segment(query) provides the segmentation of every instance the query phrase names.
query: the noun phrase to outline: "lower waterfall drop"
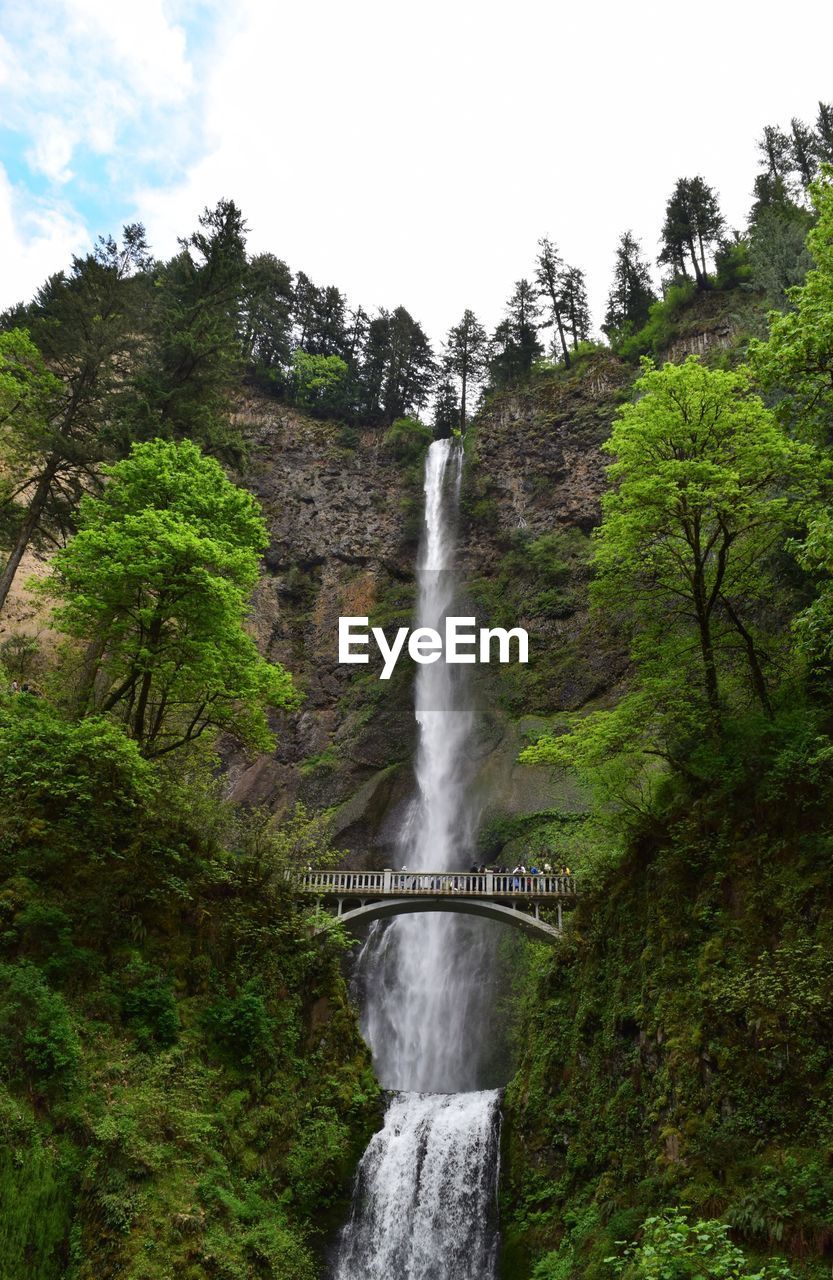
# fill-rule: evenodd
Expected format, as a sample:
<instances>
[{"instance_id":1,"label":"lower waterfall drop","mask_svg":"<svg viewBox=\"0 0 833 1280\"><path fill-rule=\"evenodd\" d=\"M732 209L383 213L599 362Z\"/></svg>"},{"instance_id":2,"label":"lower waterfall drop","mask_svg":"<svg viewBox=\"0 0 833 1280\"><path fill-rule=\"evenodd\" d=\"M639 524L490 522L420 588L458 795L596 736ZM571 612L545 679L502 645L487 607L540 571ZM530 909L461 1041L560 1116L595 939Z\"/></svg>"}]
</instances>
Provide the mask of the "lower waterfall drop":
<instances>
[{"instance_id":1,"label":"lower waterfall drop","mask_svg":"<svg viewBox=\"0 0 833 1280\"><path fill-rule=\"evenodd\" d=\"M344 1231L334 1280L471 1280L489 1280L494 1274L497 1250L496 1207L499 1129L499 1092L487 1091L445 1095L397 1094L390 1103L382 1130L373 1137L362 1159L357 1176L353 1216Z\"/></svg>"},{"instance_id":2,"label":"lower waterfall drop","mask_svg":"<svg viewBox=\"0 0 833 1280\"><path fill-rule=\"evenodd\" d=\"M487 922L455 914L405 915L372 927L358 960L357 973L365 993L363 1027L382 1086L394 1091L382 1129L368 1145L356 1176L351 1219L340 1235L332 1280L495 1280L498 1242L496 1205L499 1157L499 1091L486 1088L493 1041L489 1025L496 1004L493 983L497 930ZM464 668L440 662L418 666L415 683L415 713L418 735L415 764L416 792L398 841L399 864L413 871L461 870L472 861L477 815L472 806L471 744L474 719ZM430 445L425 466L425 516L418 561L416 624L440 629L455 603L455 538L463 453L459 443L445 438Z\"/></svg>"}]
</instances>

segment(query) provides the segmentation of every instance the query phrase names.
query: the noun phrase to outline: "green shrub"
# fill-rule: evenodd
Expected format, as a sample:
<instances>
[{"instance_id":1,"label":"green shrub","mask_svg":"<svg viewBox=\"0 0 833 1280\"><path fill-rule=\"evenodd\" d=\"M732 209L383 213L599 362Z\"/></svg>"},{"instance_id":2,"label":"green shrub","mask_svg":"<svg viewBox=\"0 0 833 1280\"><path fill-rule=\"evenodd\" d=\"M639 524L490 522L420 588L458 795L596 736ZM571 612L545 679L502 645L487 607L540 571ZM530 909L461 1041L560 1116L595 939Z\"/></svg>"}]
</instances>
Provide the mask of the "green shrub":
<instances>
[{"instance_id":1,"label":"green shrub","mask_svg":"<svg viewBox=\"0 0 833 1280\"><path fill-rule=\"evenodd\" d=\"M154 1045L165 1047L175 1044L179 1035L179 1021L175 999L169 984L158 974L139 964L128 973L134 982L121 996L122 1019L135 1034L139 1047L147 1049Z\"/></svg>"},{"instance_id":2,"label":"green shrub","mask_svg":"<svg viewBox=\"0 0 833 1280\"><path fill-rule=\"evenodd\" d=\"M433 439L433 432L431 427L412 417L403 417L395 420L384 436L384 444L398 461L412 465L421 461Z\"/></svg>"},{"instance_id":3,"label":"green shrub","mask_svg":"<svg viewBox=\"0 0 833 1280\"><path fill-rule=\"evenodd\" d=\"M789 1280L795 1274L780 1260L760 1269L750 1264L743 1253L729 1238L727 1225L717 1220L699 1220L690 1224L680 1209L669 1209L644 1221L640 1243L620 1246L618 1253L608 1259L614 1275L624 1280Z\"/></svg>"},{"instance_id":4,"label":"green shrub","mask_svg":"<svg viewBox=\"0 0 833 1280\"><path fill-rule=\"evenodd\" d=\"M253 979L248 982L237 996L221 996L204 1014L205 1024L219 1045L232 1060L246 1067L255 1067L265 1062L275 1049L275 1037L279 1022L269 1014L259 980Z\"/></svg>"},{"instance_id":5,"label":"green shrub","mask_svg":"<svg viewBox=\"0 0 833 1280\"><path fill-rule=\"evenodd\" d=\"M80 1046L65 1003L60 995L50 989L39 969L30 963L23 961L16 965L0 965L0 1068L12 1084L23 1085L34 1090L47 1090L65 1087L76 1075L80 1054Z\"/></svg>"}]
</instances>

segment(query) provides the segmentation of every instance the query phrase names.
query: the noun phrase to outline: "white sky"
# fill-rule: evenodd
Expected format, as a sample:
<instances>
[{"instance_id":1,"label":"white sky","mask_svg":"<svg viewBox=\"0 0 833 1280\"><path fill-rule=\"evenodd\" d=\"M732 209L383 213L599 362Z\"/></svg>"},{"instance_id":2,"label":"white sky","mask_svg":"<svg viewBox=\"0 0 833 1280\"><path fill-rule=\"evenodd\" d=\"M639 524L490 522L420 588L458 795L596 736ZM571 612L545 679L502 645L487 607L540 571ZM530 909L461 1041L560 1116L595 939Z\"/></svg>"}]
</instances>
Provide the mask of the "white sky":
<instances>
[{"instance_id":1,"label":"white sky","mask_svg":"<svg viewBox=\"0 0 833 1280\"><path fill-rule=\"evenodd\" d=\"M86 240L117 225L98 226L72 188L73 163L83 145L96 154L121 220L144 220L156 254L167 255L193 227L200 209L225 194L239 202L251 227L250 249L273 251L320 283L334 283L365 307L406 305L437 341L468 305L493 327L516 278L531 274L537 238L549 233L568 260L588 272L595 324L601 320L616 238L630 226L654 260L665 201L677 176L701 173L718 189L729 224L743 225L757 164L754 143L765 124L814 117L818 98L833 99L833 6L797 0L790 4L703 0L696 7L650 3L580 5L523 0L499 5L461 0L300 2L241 0L223 12L210 0L148 0L146 24L135 0L31 0L55 41L37 46L0 39L0 81L8 102L37 91L49 105L13 117L12 128L31 131L27 155L33 179L10 183L0 168L0 307L31 291ZM68 25L84 32L82 63L59 75L62 31ZM20 19L23 0L4 7ZM148 156L160 161L149 178Z\"/></svg>"}]
</instances>

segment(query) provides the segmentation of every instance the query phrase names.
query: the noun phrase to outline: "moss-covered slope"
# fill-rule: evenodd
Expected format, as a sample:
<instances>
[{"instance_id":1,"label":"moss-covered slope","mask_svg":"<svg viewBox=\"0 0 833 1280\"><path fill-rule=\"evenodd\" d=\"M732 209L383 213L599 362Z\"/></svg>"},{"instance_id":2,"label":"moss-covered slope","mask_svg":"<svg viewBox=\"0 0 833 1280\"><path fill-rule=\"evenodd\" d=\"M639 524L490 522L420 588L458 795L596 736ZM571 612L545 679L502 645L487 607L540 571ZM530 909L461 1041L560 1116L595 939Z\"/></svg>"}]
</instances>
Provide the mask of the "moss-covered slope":
<instances>
[{"instance_id":1,"label":"moss-covered slope","mask_svg":"<svg viewBox=\"0 0 833 1280\"><path fill-rule=\"evenodd\" d=\"M779 726L745 759L740 741L731 780L703 795L678 797L666 822L632 835L625 854L594 866L560 948L535 955L524 991L520 1067L507 1092L503 1191L506 1279L567 1280L606 1276L615 1240L632 1238L647 1213L667 1204L685 1205L702 1218L723 1217L753 1253L790 1255L799 1275L829 1276L833 1244L833 874L829 764L803 725Z\"/></svg>"}]
</instances>

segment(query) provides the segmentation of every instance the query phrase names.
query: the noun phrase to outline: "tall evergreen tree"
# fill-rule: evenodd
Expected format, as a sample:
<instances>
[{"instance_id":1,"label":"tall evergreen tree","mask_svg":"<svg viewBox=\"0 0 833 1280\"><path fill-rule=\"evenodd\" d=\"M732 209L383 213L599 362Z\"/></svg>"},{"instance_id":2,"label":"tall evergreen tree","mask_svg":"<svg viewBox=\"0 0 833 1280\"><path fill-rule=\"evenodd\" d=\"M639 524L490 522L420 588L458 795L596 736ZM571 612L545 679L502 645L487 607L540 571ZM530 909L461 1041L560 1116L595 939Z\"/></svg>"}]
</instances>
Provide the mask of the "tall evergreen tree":
<instances>
[{"instance_id":1,"label":"tall evergreen tree","mask_svg":"<svg viewBox=\"0 0 833 1280\"><path fill-rule=\"evenodd\" d=\"M789 187L791 173L793 166L793 156L791 140L787 134L777 126L766 126L757 146L765 163L765 169L772 180L779 179Z\"/></svg>"},{"instance_id":2,"label":"tall evergreen tree","mask_svg":"<svg viewBox=\"0 0 833 1280\"><path fill-rule=\"evenodd\" d=\"M816 139L813 130L798 118L792 118L791 123L791 131L790 140L794 167L798 172L802 186L807 189L816 176L818 165L816 150Z\"/></svg>"},{"instance_id":3,"label":"tall evergreen tree","mask_svg":"<svg viewBox=\"0 0 833 1280\"><path fill-rule=\"evenodd\" d=\"M467 400L470 387L478 382L487 369L488 349L488 337L485 329L471 310L466 309L459 323L450 329L447 337L444 358L444 372L460 379L460 406L459 427L464 432L467 424Z\"/></svg>"},{"instance_id":4,"label":"tall evergreen tree","mask_svg":"<svg viewBox=\"0 0 833 1280\"><path fill-rule=\"evenodd\" d=\"M431 345L424 331L405 308L400 306L395 309L390 318L390 352L383 393L383 419L386 424L420 410L427 402L436 373Z\"/></svg>"},{"instance_id":5,"label":"tall evergreen tree","mask_svg":"<svg viewBox=\"0 0 833 1280\"><path fill-rule=\"evenodd\" d=\"M686 259L690 261L698 287L705 288L708 282L706 260L706 253L718 240L724 224L716 193L700 176L690 179L680 178L667 204L665 220L662 231L663 248L659 258L661 264L670 265L676 274L688 275Z\"/></svg>"},{"instance_id":6,"label":"tall evergreen tree","mask_svg":"<svg viewBox=\"0 0 833 1280\"><path fill-rule=\"evenodd\" d=\"M267 252L253 257L249 263L243 293L242 320L242 343L244 358L258 368L271 372L289 365L291 358L292 276L287 264Z\"/></svg>"},{"instance_id":7,"label":"tall evergreen tree","mask_svg":"<svg viewBox=\"0 0 833 1280\"><path fill-rule=\"evenodd\" d=\"M74 260L70 272L53 275L38 292L32 306L16 309L59 388L44 407L38 430L27 434L27 447L16 452L19 469L14 487L6 497L12 530L8 557L0 578L0 610L5 602L25 551L36 536L59 541L73 528L73 515L84 490L98 483L98 464L116 451L113 421L128 392L139 345L140 312L147 301L151 261L142 226L136 224L125 227L121 245L111 238L101 239L94 253Z\"/></svg>"},{"instance_id":8,"label":"tall evergreen tree","mask_svg":"<svg viewBox=\"0 0 833 1280\"><path fill-rule=\"evenodd\" d=\"M573 350L577 348L578 344L589 339L591 328L590 313L584 271L575 267L567 267L563 273L561 291L564 314L564 325L572 340Z\"/></svg>"},{"instance_id":9,"label":"tall evergreen tree","mask_svg":"<svg viewBox=\"0 0 833 1280\"><path fill-rule=\"evenodd\" d=\"M372 422L389 425L396 419L417 411L426 404L435 376L435 367L430 344L422 328L402 306L391 312L383 310L370 321L361 363L357 377L359 415Z\"/></svg>"},{"instance_id":10,"label":"tall evergreen tree","mask_svg":"<svg viewBox=\"0 0 833 1280\"><path fill-rule=\"evenodd\" d=\"M641 329L647 321L651 305L656 299L647 262L642 257L639 243L629 230L622 234L616 249L613 279L602 329L611 340L619 336L626 336Z\"/></svg>"},{"instance_id":11,"label":"tall evergreen tree","mask_svg":"<svg viewBox=\"0 0 833 1280\"><path fill-rule=\"evenodd\" d=\"M560 351L566 367L570 367L570 359L565 330L563 289L565 273L565 264L556 247L548 237L544 237L539 240L539 252L536 262L536 281L539 297L547 299L549 310L549 319L547 323L553 327L553 352L557 355L556 333Z\"/></svg>"},{"instance_id":12,"label":"tall evergreen tree","mask_svg":"<svg viewBox=\"0 0 833 1280\"><path fill-rule=\"evenodd\" d=\"M434 434L436 438L446 438L459 428L461 420L460 402L457 390L456 382L449 370L444 369L436 387L434 401Z\"/></svg>"},{"instance_id":13,"label":"tall evergreen tree","mask_svg":"<svg viewBox=\"0 0 833 1280\"><path fill-rule=\"evenodd\" d=\"M229 398L243 368L246 295L249 272L245 246L246 224L234 201L222 200L212 209L206 209L200 218L198 231L180 242L181 252L160 269L144 364L135 381L135 395L123 422L128 438L192 438L209 451L235 457L239 450L239 436L229 421Z\"/></svg>"},{"instance_id":14,"label":"tall evergreen tree","mask_svg":"<svg viewBox=\"0 0 833 1280\"><path fill-rule=\"evenodd\" d=\"M816 145L819 158L827 163L833 163L833 104L827 104L819 101L819 108L815 127Z\"/></svg>"},{"instance_id":15,"label":"tall evergreen tree","mask_svg":"<svg viewBox=\"0 0 833 1280\"><path fill-rule=\"evenodd\" d=\"M542 347L537 335L539 315L537 291L528 280L522 279L516 282L515 288L507 304L507 315L495 330L490 343L489 367L492 383L496 386L508 386L521 379L529 372L535 359L542 355Z\"/></svg>"}]
</instances>

